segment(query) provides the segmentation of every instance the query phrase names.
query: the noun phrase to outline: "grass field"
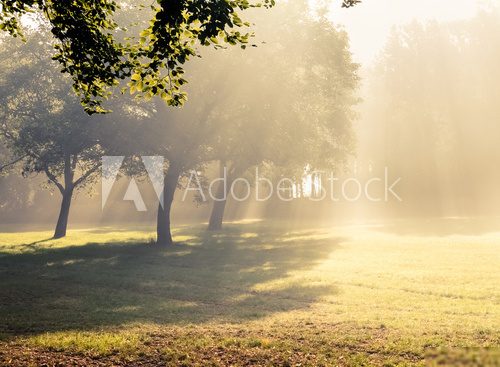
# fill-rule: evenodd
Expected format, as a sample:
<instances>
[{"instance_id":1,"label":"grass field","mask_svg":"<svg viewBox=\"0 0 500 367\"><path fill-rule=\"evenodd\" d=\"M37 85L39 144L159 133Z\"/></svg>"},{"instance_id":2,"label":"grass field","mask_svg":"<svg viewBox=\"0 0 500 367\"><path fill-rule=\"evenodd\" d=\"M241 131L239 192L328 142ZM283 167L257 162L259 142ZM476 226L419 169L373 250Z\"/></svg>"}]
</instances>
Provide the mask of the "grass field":
<instances>
[{"instance_id":1,"label":"grass field","mask_svg":"<svg viewBox=\"0 0 500 367\"><path fill-rule=\"evenodd\" d=\"M353 226L310 229L288 228L276 223L229 224L222 233L206 234L202 227L178 228L175 233L178 244L166 250L151 245L152 232L147 230L125 231L109 228L71 231L65 240L48 240L50 232L2 233L0 239L0 365L73 365L202 366L219 365L266 366L461 365L500 366L500 232L482 231L478 233L444 233L439 222L430 233L407 227Z\"/></svg>"}]
</instances>

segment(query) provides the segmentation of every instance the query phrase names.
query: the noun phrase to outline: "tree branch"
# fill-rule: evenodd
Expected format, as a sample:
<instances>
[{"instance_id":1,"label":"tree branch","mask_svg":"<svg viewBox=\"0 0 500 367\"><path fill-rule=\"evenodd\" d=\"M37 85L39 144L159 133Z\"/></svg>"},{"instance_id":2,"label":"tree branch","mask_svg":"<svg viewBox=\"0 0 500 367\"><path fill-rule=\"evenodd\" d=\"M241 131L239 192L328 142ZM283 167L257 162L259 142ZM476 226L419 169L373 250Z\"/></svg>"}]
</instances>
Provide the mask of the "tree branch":
<instances>
[{"instance_id":1,"label":"tree branch","mask_svg":"<svg viewBox=\"0 0 500 367\"><path fill-rule=\"evenodd\" d=\"M100 168L100 164L97 164L80 177L74 182L74 187L75 187L83 182L90 176L94 173Z\"/></svg>"},{"instance_id":2,"label":"tree branch","mask_svg":"<svg viewBox=\"0 0 500 367\"><path fill-rule=\"evenodd\" d=\"M64 193L65 189L61 183L60 184L56 177L56 176L51 173L48 168L49 167L45 167L44 170L45 173L49 179L51 181L55 184L61 193L62 194Z\"/></svg>"},{"instance_id":3,"label":"tree branch","mask_svg":"<svg viewBox=\"0 0 500 367\"><path fill-rule=\"evenodd\" d=\"M9 167L14 165L25 158L28 155L23 155L23 156L16 158L12 161L8 163L1 165L0 166L0 173L5 169Z\"/></svg>"}]
</instances>

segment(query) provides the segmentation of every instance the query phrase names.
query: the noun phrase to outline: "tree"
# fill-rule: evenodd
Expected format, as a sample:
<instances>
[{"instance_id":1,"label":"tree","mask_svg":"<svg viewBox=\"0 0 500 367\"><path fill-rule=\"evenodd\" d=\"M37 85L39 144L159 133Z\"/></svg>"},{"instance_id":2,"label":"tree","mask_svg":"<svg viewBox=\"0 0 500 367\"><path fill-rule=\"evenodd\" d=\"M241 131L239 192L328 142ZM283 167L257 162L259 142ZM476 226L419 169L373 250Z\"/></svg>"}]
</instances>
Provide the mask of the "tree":
<instances>
[{"instance_id":1,"label":"tree","mask_svg":"<svg viewBox=\"0 0 500 367\"><path fill-rule=\"evenodd\" d=\"M247 27L251 24L241 21L238 12L254 7L271 7L275 0L265 0L261 3L251 3L247 0L228 1L224 0L211 1L197 0L158 0L155 5L147 6L140 4L140 8L144 12L148 11L149 20L140 34L127 34L126 29L117 24L115 17L119 5L113 0L80 0L68 2L39 0L26 0L20 1L2 0L0 16L0 29L5 30L14 36L22 36L20 17L31 12L37 14L40 20L49 24L52 34L57 41L54 45L55 51L53 58L59 61L62 67L62 71L72 76L74 89L82 97L82 101L88 113L105 112L101 105L103 100L109 95L109 88L117 85L119 80L130 77L129 88L148 97L155 95L161 96L171 105L181 105L185 99L185 94L180 91L180 86L186 81L182 78L183 70L181 65L197 54L196 43L219 47L219 42L231 45L239 44L243 46L248 43L250 34L240 32L238 28Z\"/></svg>"},{"instance_id":2,"label":"tree","mask_svg":"<svg viewBox=\"0 0 500 367\"><path fill-rule=\"evenodd\" d=\"M38 30L42 34L30 36L26 45L2 43L0 53L2 62L0 74L1 93L0 98L0 115L2 122L0 133L14 157L22 158L22 172L24 176L31 174L43 173L62 195L61 207L55 231L54 238L65 237L71 203L74 192L90 183L99 170L103 150L99 133L99 122L84 113L78 100L70 91L70 81L66 78L61 78L58 74L56 63L48 64L44 57L51 50L42 31Z\"/></svg>"},{"instance_id":3,"label":"tree","mask_svg":"<svg viewBox=\"0 0 500 367\"><path fill-rule=\"evenodd\" d=\"M30 192L31 187L26 181L14 174L25 156L15 156L12 151L8 148L8 142L0 132L0 208L11 218L15 217L14 212L27 205L30 201L31 197Z\"/></svg>"},{"instance_id":4,"label":"tree","mask_svg":"<svg viewBox=\"0 0 500 367\"><path fill-rule=\"evenodd\" d=\"M253 8L274 6L274 0L263 0L259 3L246 0L158 0L156 5L137 4L136 10L148 11L149 20L140 34L129 34L124 26L117 23L115 18L119 5L113 0L78 0L69 2L38 0L1 0L0 30L4 30L15 36L22 35L19 18L24 14L36 12L41 20L50 24L51 31L56 41L54 58L60 62L62 71L72 76L74 90L80 94L87 113L106 112L101 103L109 94L109 87L117 85L119 80L130 78L129 88L149 98L155 95L162 96L169 105L181 105L187 97L180 88L184 83L182 65L192 57L199 55L196 44L219 47L225 44L246 47L252 34L239 29L250 27L250 23L242 20L238 13ZM361 0L344 0L342 6L347 7L355 6Z\"/></svg>"},{"instance_id":5,"label":"tree","mask_svg":"<svg viewBox=\"0 0 500 367\"><path fill-rule=\"evenodd\" d=\"M193 103L188 104L181 109L170 108L158 98L147 103L138 101L127 109L136 111L136 121L131 121L132 125L140 126L140 133L128 136L129 141L125 145L133 150L133 154L140 155L162 155L169 164L165 168L162 203L158 205L157 226L157 243L161 245L168 245L172 243L170 224L171 209L175 193L181 177L193 169L198 170L202 169L206 163L216 159L215 153L224 142L221 138L231 130L238 129L238 126L221 125L216 111L224 106L225 102L233 91L230 87L236 80L231 77L228 82L224 77L229 63L223 61L227 56L224 51L221 59L213 57L220 52L215 52L204 55L204 62L193 62L188 72L191 77L199 81L196 87L191 86L189 90ZM134 172L140 174L144 172L140 169Z\"/></svg>"},{"instance_id":6,"label":"tree","mask_svg":"<svg viewBox=\"0 0 500 367\"><path fill-rule=\"evenodd\" d=\"M359 154L371 160L378 169L389 167L391 174L403 178L399 193L404 199L404 204L396 208L412 215L416 213L439 216L451 216L480 211L498 201L495 186L499 179L498 170L490 168L500 164L500 151L496 148L500 135L497 122L500 111L498 106L500 73L498 69L500 40L500 15L498 10L482 11L475 18L450 22L411 23L393 31L378 64L369 77L369 95L378 97L365 105L363 115L368 117L361 126L364 151ZM484 200L486 191L489 199Z\"/></svg>"},{"instance_id":7,"label":"tree","mask_svg":"<svg viewBox=\"0 0 500 367\"><path fill-rule=\"evenodd\" d=\"M159 204L157 222L157 243L164 245L171 244L170 212L179 178L189 170L198 169L215 160L223 161L228 164L229 185L233 179L253 166L268 162L283 166L304 168L305 164L314 164L318 167L339 161L352 150L351 107L356 101L353 95L357 83L356 66L351 60L345 35L335 30L326 20L316 21L303 16L303 8L295 3L272 15L262 35L268 40L266 45L244 52L236 49L203 53L204 65L193 63L187 73L199 83L189 91L193 102L180 109L171 109L156 101L142 105L142 109L141 134L133 139L135 145L139 139L143 148L138 151L165 156L168 164L164 180L163 206ZM218 223L222 222L224 201L218 201L214 210ZM277 33L273 26L283 14L289 14ZM310 41L312 35L318 35L314 42Z\"/></svg>"},{"instance_id":8,"label":"tree","mask_svg":"<svg viewBox=\"0 0 500 367\"><path fill-rule=\"evenodd\" d=\"M195 103L191 103L180 109L170 108L159 99L133 106L137 116L136 120L129 120L128 123L139 127L140 133L127 136L126 149L136 155L154 155L163 156L167 162L164 173L163 182L162 201L158 204L157 221L157 245L167 246L173 243L171 231L171 210L176 190L179 185L179 179L191 169L201 170L205 162L215 159L212 153L217 141L217 136L213 129L209 116L214 100L214 96L202 94L208 89L199 87L191 91L194 96ZM129 173L139 175L144 173L143 168L132 165L132 169L128 169Z\"/></svg>"},{"instance_id":9,"label":"tree","mask_svg":"<svg viewBox=\"0 0 500 367\"><path fill-rule=\"evenodd\" d=\"M352 61L346 34L337 30L326 18L309 16L308 2L297 1L277 6L267 20L261 20L256 27L257 33L266 40L266 44L247 54L234 55L233 64L239 68L226 67L235 72L226 80L232 82L241 74L251 76L224 101L223 107L219 108L216 120L223 139L217 150L218 159L227 167L227 184L219 183L218 198L228 198L228 193L223 191L230 187L234 179L252 167L266 163L293 173L300 177L305 167L309 166L312 170L331 169L344 162L354 149L352 122L354 115L352 109L357 102L355 94L358 82L357 65ZM216 200L213 205L208 227L211 231L221 229L227 200Z\"/></svg>"},{"instance_id":10,"label":"tree","mask_svg":"<svg viewBox=\"0 0 500 367\"><path fill-rule=\"evenodd\" d=\"M12 154L6 149L5 144L6 143L2 142L2 146L0 148L0 175L4 174L14 167L14 166L25 158L25 156L12 156Z\"/></svg>"}]
</instances>

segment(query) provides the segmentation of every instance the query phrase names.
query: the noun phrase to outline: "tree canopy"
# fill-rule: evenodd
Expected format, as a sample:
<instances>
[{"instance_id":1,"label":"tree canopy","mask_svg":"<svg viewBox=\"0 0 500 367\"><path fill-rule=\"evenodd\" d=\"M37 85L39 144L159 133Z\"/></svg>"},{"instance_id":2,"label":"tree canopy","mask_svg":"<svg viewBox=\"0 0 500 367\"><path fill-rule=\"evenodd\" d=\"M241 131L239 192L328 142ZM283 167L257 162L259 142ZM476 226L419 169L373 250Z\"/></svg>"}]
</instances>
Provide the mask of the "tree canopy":
<instances>
[{"instance_id":1,"label":"tree canopy","mask_svg":"<svg viewBox=\"0 0 500 367\"><path fill-rule=\"evenodd\" d=\"M48 63L44 56L51 51L50 43L45 42L47 33L31 34L26 44L2 43L0 49L1 68L0 73L0 137L9 149L13 161L18 161L23 176L41 173L46 176L50 184L57 188L63 198L63 205L55 236L60 238L65 234L70 202L74 192L90 183L96 176L101 165L101 157L105 153L102 146L104 133L109 130L102 129L97 117L88 116L82 109L78 99L71 91L71 83L68 77L60 77L55 61Z\"/></svg>"},{"instance_id":2,"label":"tree canopy","mask_svg":"<svg viewBox=\"0 0 500 367\"><path fill-rule=\"evenodd\" d=\"M269 8L274 5L275 0L263 0L256 2L245 0L156 0L153 5L131 5L135 10L150 11L149 21L139 34L130 34L125 26L116 22L116 15L119 5L115 0L82 0L68 1L28 0L1 0L0 28L14 36L23 36L20 18L27 14L36 14L38 21L48 23L55 40L53 58L60 62L62 71L72 76L74 89L89 114L107 112L101 105L110 93L110 87L118 85L120 80L129 78L128 86L131 92L140 94L148 98L158 94L170 105L182 105L187 95L180 89L185 82L182 65L192 57L200 55L196 45L221 47L225 45L239 45L245 49L252 34L249 30L250 23L242 20L238 12L252 8L261 7ZM343 0L343 7L351 7L360 0Z\"/></svg>"},{"instance_id":3,"label":"tree canopy","mask_svg":"<svg viewBox=\"0 0 500 367\"><path fill-rule=\"evenodd\" d=\"M194 170L215 161L222 161L226 167L229 182L253 167L264 163L302 173L306 165L319 169L330 169L346 159L353 151L352 108L357 102L355 94L358 83L357 64L352 62L346 34L338 30L326 19L318 19L308 15L310 9L306 0L278 4L274 10L260 17L255 27L258 37L266 40L266 44L251 50L230 49L218 51L204 50L203 60L191 62L185 73L198 82L188 88L192 102L181 109L169 108L157 98L147 103L139 103L136 107L137 121L131 123L141 126L140 133L132 135L126 148L134 146L136 154L164 156L170 164L165 179L170 179L164 199L168 196L171 200L179 179L183 172Z\"/></svg>"},{"instance_id":4,"label":"tree canopy","mask_svg":"<svg viewBox=\"0 0 500 367\"><path fill-rule=\"evenodd\" d=\"M36 13L48 24L55 39L53 58L59 61L62 66L62 71L71 75L75 91L80 95L87 112L105 112L101 105L103 100L109 94L109 87L117 85L119 80L130 76L130 88L147 96L160 95L171 105L180 105L185 99L185 94L180 91L180 86L184 83L182 65L191 57L197 55L196 42L203 45L217 45L221 42L232 45L248 43L250 34L237 29L250 26L239 17L238 12L253 7L271 7L275 0L265 0L261 3L251 3L247 0L217 1L191 0L158 0L151 7L151 17L146 27L137 35L126 34L126 29L116 22L115 14L119 6L115 0L80 0L67 2L59 1L29 0L19 1L3 0L0 15L0 29L5 30L14 36L22 36L20 17L29 13ZM119 31L125 31L125 41L119 41Z\"/></svg>"}]
</instances>

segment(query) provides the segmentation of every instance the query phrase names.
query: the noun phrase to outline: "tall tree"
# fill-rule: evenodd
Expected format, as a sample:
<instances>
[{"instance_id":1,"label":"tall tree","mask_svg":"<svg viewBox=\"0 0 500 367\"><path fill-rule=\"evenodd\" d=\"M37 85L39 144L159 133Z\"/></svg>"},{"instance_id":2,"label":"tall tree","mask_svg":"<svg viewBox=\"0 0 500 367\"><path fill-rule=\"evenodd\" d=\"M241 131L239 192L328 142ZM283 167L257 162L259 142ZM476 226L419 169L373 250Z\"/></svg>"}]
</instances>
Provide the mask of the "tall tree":
<instances>
[{"instance_id":1,"label":"tall tree","mask_svg":"<svg viewBox=\"0 0 500 367\"><path fill-rule=\"evenodd\" d=\"M239 31L251 24L242 21L238 13L253 7L271 7L275 0L263 0L257 3L252 3L247 0L219 0L215 1L195 0L160 0L151 5L146 6L140 3L136 9L148 14L149 20L143 30L138 34L127 33L126 28L116 22L116 13L119 7L115 0L85 0L69 1L25 0L21 1L1 0L0 30L5 30L14 36L22 35L20 17L31 12L36 14L40 20L48 24L56 41L54 58L60 62L62 71L72 76L74 90L82 97L82 101L88 113L105 112L101 105L103 100L109 95L109 87L117 85L120 79L130 78L129 89L147 96L160 95L171 105L181 105L185 99L185 94L179 90L184 81L182 65L192 57L198 55L196 44L219 46L220 42L230 45L246 45L249 41L250 33Z\"/></svg>"},{"instance_id":2,"label":"tall tree","mask_svg":"<svg viewBox=\"0 0 500 367\"><path fill-rule=\"evenodd\" d=\"M233 61L239 68L226 68L234 71L227 80L232 81L240 74L250 76L224 102L224 107L218 110L217 120L223 141L216 149L220 160L226 165L227 184L220 183L219 198L228 198L227 190L235 178L252 167L265 163L301 173L306 165L314 169L331 169L348 158L354 148L352 122L354 115L352 108L357 103L356 90L358 82L357 65L352 62L347 36L344 32L337 30L327 19L310 14L307 1L295 1L277 6L266 20L257 21L256 32L266 40L266 44L244 55L235 55ZM226 200L215 200L209 222L209 229L216 230L222 227Z\"/></svg>"},{"instance_id":3,"label":"tall tree","mask_svg":"<svg viewBox=\"0 0 500 367\"><path fill-rule=\"evenodd\" d=\"M498 170L490 168L498 165L500 161L500 151L495 148L500 138L500 130L497 123L500 110L498 105L500 73L497 66L500 60L499 46L500 14L498 10L479 12L473 19L450 22L411 23L393 31L377 66L369 76L369 95L377 97L368 99L363 114L366 118L361 125L363 150L360 154L379 168L389 167L392 174L403 178L400 188L400 196L404 197L404 203L398 210L429 215L463 215L498 202L495 186L499 179ZM481 203L485 192L489 193L487 202Z\"/></svg>"},{"instance_id":4,"label":"tall tree","mask_svg":"<svg viewBox=\"0 0 500 367\"><path fill-rule=\"evenodd\" d=\"M2 121L0 132L13 156L22 158L22 173L26 176L32 173L42 173L46 175L50 183L55 186L62 196L61 207L54 234L55 238L65 237L71 203L74 192L90 183L98 172L103 151L99 134L99 122L91 118L82 111L79 101L71 92L71 84L69 79L59 77L56 62L48 63L44 57L49 52L51 47L42 31L38 30L39 35L30 35L27 44L2 43L0 51L1 68L0 73L1 92L0 97L0 117Z\"/></svg>"},{"instance_id":5,"label":"tall tree","mask_svg":"<svg viewBox=\"0 0 500 367\"><path fill-rule=\"evenodd\" d=\"M101 103L109 94L109 87L117 85L119 80L128 79L130 89L149 97L155 95L162 96L170 105L181 105L187 98L180 88L185 82L181 65L199 53L196 45L221 47L221 44L247 46L252 33L245 29L251 25L240 18L239 12L252 8L273 6L275 0L263 0L256 2L245 0L159 0L152 5L136 2L136 10L148 11L149 20L145 28L138 34L130 34L124 25L117 22L116 15L119 6L115 0L83 0L69 1L25 0L19 1L1 0L0 30L4 30L15 36L22 35L20 17L33 12L43 21L48 23L54 37L57 41L53 57L61 63L63 72L72 76L74 90L80 94L87 113L106 112ZM361 0L343 0L343 7L351 7Z\"/></svg>"},{"instance_id":6,"label":"tall tree","mask_svg":"<svg viewBox=\"0 0 500 367\"><path fill-rule=\"evenodd\" d=\"M126 151L131 152L135 155L157 155L162 156L167 160L163 179L162 201L158 204L157 221L157 245L169 245L173 243L171 228L171 211L175 193L179 185L179 179L191 169L201 169L205 163L214 159L213 150L218 141L216 132L214 131L210 114L215 96L202 94L208 90L202 87L192 91L194 103L188 104L181 109L174 109L167 106L162 101L157 99L147 103L142 103L135 107L136 120L131 119L127 122L141 131L137 134L127 136L128 141ZM131 172L137 174L145 173L141 167L132 166Z\"/></svg>"},{"instance_id":7,"label":"tall tree","mask_svg":"<svg viewBox=\"0 0 500 367\"><path fill-rule=\"evenodd\" d=\"M267 23L259 16L259 24L266 23L265 32L261 32L266 44L246 52L234 49L204 53L204 63L193 63L187 73L199 82L189 92L193 101L182 109L170 109L156 102L143 105L145 118L142 122L141 137L145 151L152 150L166 158L169 163L164 182L163 205L158 207L157 234L158 244L171 244L170 211L179 178L187 171L217 160L227 163L229 186L233 179L253 166L268 162L283 166L303 167L307 164L322 167L342 159L352 150L351 107L357 101L353 94L357 84L356 65L351 61L346 35L335 30L328 21L308 18L303 11L306 4L297 2L269 12ZM220 227L224 212L225 200L216 202L212 221ZM279 27L273 26L280 21L284 23Z\"/></svg>"}]
</instances>

